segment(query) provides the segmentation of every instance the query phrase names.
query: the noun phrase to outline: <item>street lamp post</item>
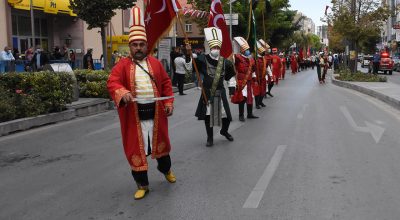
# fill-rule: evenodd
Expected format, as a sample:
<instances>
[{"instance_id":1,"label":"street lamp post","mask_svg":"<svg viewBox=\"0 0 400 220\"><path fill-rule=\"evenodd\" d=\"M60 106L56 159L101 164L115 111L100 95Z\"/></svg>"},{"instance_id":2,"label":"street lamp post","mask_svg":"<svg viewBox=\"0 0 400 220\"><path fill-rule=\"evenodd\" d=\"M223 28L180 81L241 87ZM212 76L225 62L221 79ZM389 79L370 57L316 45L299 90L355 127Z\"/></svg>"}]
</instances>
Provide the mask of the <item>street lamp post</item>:
<instances>
[{"instance_id":1,"label":"street lamp post","mask_svg":"<svg viewBox=\"0 0 400 220\"><path fill-rule=\"evenodd\" d=\"M31 19L31 23L32 39L32 46L35 46L35 34L34 19L33 3L33 0L30 0L30 9Z\"/></svg>"}]
</instances>

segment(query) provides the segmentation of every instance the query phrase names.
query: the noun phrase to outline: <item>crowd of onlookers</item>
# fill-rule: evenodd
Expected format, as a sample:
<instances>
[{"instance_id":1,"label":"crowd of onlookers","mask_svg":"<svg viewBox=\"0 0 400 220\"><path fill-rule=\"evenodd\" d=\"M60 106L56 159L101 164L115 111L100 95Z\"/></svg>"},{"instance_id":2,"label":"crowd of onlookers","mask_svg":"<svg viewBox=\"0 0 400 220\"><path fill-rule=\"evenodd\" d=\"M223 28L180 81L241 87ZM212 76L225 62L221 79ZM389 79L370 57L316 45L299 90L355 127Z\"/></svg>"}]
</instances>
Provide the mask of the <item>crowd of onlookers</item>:
<instances>
[{"instance_id":1,"label":"crowd of onlookers","mask_svg":"<svg viewBox=\"0 0 400 220\"><path fill-rule=\"evenodd\" d=\"M68 63L72 69L81 68L95 70L95 63L93 57L93 49L89 48L84 55L82 60L77 60L76 52L72 49L69 49L66 44L63 47L55 46L52 51L44 50L40 45L36 45L38 46L29 48L21 55L17 49L12 50L9 46L4 47L4 50L0 52L0 73L11 72L16 71L16 66L22 66L24 71L42 71L46 64L57 63ZM115 65L121 57L116 50L112 55L111 66ZM96 63L101 63L99 68L104 69L104 59L103 54Z\"/></svg>"}]
</instances>

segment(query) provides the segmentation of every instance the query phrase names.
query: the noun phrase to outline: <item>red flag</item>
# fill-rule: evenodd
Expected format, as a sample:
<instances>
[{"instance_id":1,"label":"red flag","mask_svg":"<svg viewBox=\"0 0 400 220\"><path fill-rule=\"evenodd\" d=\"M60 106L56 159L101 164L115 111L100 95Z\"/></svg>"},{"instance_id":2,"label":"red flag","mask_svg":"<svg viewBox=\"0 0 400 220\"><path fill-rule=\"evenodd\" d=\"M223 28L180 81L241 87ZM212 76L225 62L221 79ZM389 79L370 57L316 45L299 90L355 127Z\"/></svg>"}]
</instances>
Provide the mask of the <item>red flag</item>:
<instances>
[{"instance_id":1,"label":"red flag","mask_svg":"<svg viewBox=\"0 0 400 220\"><path fill-rule=\"evenodd\" d=\"M222 32L223 37L222 44L221 52L220 53L222 57L228 58L232 53L232 43L230 38L230 34L226 24L222 7L221 2L220 0L213 0L211 4L210 14L209 18L208 27L215 27L219 28Z\"/></svg>"},{"instance_id":2,"label":"red flag","mask_svg":"<svg viewBox=\"0 0 400 220\"><path fill-rule=\"evenodd\" d=\"M145 19L145 24L147 37L148 47L148 51L152 52L157 43L170 29L172 25L178 11L181 7L177 0L151 0L153 1L148 1L148 5L147 5L144 17Z\"/></svg>"}]
</instances>

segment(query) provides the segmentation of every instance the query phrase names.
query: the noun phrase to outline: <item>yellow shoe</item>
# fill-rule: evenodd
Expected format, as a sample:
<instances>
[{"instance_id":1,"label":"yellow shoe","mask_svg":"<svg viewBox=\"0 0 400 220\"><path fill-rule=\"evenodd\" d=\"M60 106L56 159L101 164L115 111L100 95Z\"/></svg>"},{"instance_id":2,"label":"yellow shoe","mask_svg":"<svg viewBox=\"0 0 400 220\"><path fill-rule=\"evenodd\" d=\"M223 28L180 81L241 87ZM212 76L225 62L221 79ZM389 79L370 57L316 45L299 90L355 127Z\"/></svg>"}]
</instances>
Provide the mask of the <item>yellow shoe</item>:
<instances>
[{"instance_id":1,"label":"yellow shoe","mask_svg":"<svg viewBox=\"0 0 400 220\"><path fill-rule=\"evenodd\" d=\"M165 173L165 177L167 180L168 181L171 183L175 183L176 182L176 178L172 171L170 170L166 175Z\"/></svg>"},{"instance_id":2,"label":"yellow shoe","mask_svg":"<svg viewBox=\"0 0 400 220\"><path fill-rule=\"evenodd\" d=\"M149 191L148 187L147 186L145 187L140 187L136 192L134 195L135 200L139 200L144 198Z\"/></svg>"}]
</instances>

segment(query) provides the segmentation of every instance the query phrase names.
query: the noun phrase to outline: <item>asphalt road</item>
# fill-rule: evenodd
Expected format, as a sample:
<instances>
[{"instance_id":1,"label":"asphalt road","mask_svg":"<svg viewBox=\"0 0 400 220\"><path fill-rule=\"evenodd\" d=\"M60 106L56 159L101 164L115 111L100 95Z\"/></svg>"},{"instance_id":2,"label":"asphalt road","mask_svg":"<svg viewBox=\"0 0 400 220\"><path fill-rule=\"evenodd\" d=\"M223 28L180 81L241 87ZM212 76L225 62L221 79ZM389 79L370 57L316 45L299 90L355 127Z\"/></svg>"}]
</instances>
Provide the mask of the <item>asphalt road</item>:
<instances>
[{"instance_id":1,"label":"asphalt road","mask_svg":"<svg viewBox=\"0 0 400 220\"><path fill-rule=\"evenodd\" d=\"M254 112L260 119L239 123L237 106L232 107L234 119L230 130L236 141L228 142L216 132L213 148L205 148L206 137L204 125L193 116L200 92L194 89L187 91L188 95L176 97L176 111L170 122L173 168L178 180L175 184L168 183L156 169L155 161L150 161L150 175L151 193L144 200L136 201L132 198L136 188L122 150L118 119L115 111L40 128L0 138L0 219L41 219L230 219L307 220L388 220L399 219L400 213L400 135L400 112L372 98L331 84L321 85L317 82L316 73L310 70L293 75L288 74L287 79L272 89L275 97L266 99L267 108Z\"/></svg>"}]
</instances>

